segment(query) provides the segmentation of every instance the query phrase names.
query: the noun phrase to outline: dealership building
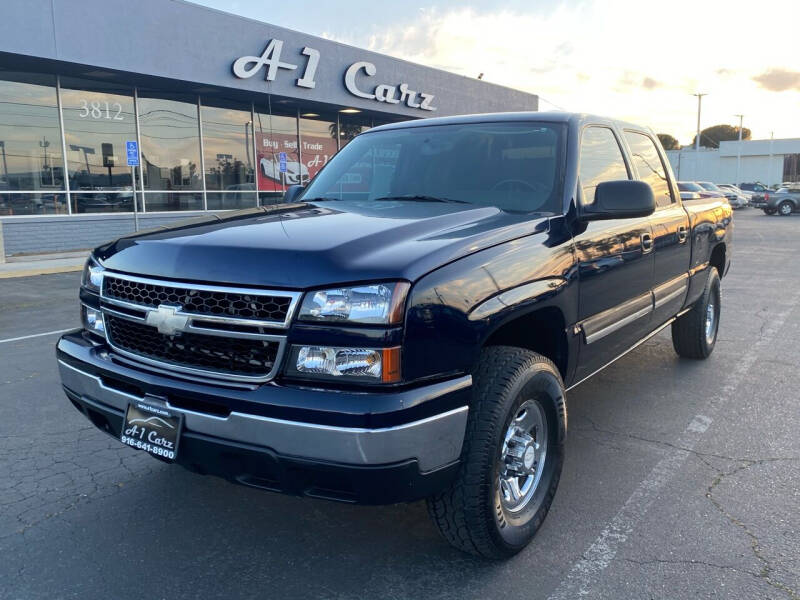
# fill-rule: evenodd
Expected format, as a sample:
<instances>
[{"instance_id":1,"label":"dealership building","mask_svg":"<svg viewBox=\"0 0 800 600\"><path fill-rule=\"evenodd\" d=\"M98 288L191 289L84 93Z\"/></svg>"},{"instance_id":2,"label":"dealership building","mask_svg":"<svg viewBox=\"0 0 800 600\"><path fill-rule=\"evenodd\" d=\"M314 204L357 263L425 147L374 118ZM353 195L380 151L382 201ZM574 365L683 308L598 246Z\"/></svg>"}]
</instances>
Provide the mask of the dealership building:
<instances>
[{"instance_id":1,"label":"dealership building","mask_svg":"<svg viewBox=\"0 0 800 600\"><path fill-rule=\"evenodd\" d=\"M247 208L279 202L286 185L307 182L341 148L357 134L379 124L428 117L470 113L538 110L537 96L176 0L4 0L0 32L0 261L4 256L88 248L118 236L208 212Z\"/></svg>"}]
</instances>

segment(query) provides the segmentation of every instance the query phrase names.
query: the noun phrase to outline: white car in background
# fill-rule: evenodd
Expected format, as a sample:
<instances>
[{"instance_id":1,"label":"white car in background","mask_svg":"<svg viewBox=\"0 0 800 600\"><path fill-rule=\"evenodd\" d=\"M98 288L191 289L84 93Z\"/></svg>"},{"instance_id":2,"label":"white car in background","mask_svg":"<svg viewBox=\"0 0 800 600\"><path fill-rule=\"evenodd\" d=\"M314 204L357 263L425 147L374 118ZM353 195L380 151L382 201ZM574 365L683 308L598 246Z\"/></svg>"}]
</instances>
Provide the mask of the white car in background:
<instances>
[{"instance_id":1,"label":"white car in background","mask_svg":"<svg viewBox=\"0 0 800 600\"><path fill-rule=\"evenodd\" d=\"M726 195L733 208L738 208L747 207L752 196L752 193L744 191L732 184L717 184L717 187L721 189ZM734 200L727 194L731 193L736 194L736 199Z\"/></svg>"},{"instance_id":2,"label":"white car in background","mask_svg":"<svg viewBox=\"0 0 800 600\"><path fill-rule=\"evenodd\" d=\"M260 168L263 176L274 181L288 185L305 185L310 180L309 171L307 166L296 161L286 161L286 172L280 172L280 160L276 157L271 159L267 157L263 157L260 161Z\"/></svg>"}]
</instances>

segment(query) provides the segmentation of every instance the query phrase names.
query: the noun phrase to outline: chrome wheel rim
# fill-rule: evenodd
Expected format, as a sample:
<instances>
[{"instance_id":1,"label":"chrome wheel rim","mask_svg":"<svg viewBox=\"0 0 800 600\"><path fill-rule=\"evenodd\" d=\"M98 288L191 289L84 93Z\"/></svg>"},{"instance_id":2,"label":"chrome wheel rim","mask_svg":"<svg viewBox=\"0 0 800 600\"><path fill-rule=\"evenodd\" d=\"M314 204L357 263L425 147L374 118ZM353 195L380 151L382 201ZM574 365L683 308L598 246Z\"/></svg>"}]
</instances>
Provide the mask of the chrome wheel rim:
<instances>
[{"instance_id":1,"label":"chrome wheel rim","mask_svg":"<svg viewBox=\"0 0 800 600\"><path fill-rule=\"evenodd\" d=\"M545 464L547 449L547 422L545 413L539 403L533 400L527 400L518 408L505 433L501 450L498 478L498 489L501 505L507 512L516 513L525 508L535 494L541 479Z\"/></svg>"},{"instance_id":2,"label":"chrome wheel rim","mask_svg":"<svg viewBox=\"0 0 800 600\"><path fill-rule=\"evenodd\" d=\"M716 322L717 318L716 303L712 297L709 301L707 306L705 322L705 334L707 345L713 343L716 331Z\"/></svg>"},{"instance_id":3,"label":"chrome wheel rim","mask_svg":"<svg viewBox=\"0 0 800 600\"><path fill-rule=\"evenodd\" d=\"M785 203L780 206L780 211L782 215L787 215L791 213L792 212L792 208L789 204Z\"/></svg>"}]
</instances>

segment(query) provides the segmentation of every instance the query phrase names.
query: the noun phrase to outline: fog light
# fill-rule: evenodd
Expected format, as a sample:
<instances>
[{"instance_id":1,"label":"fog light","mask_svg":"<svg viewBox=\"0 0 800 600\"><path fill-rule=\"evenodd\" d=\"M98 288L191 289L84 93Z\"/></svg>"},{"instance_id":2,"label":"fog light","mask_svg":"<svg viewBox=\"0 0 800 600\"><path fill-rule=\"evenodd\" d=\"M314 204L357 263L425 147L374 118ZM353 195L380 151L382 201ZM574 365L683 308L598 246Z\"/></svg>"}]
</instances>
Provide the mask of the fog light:
<instances>
[{"instance_id":1,"label":"fog light","mask_svg":"<svg viewBox=\"0 0 800 600\"><path fill-rule=\"evenodd\" d=\"M303 346L294 348L294 367L297 373L318 376L326 378L369 380L385 383L399 381L400 377L400 366L399 362L400 348L369 349L365 348L344 348L317 346Z\"/></svg>"},{"instance_id":2,"label":"fog light","mask_svg":"<svg viewBox=\"0 0 800 600\"><path fill-rule=\"evenodd\" d=\"M82 319L83 327L88 331L105 338L105 332L103 319L101 311L82 304Z\"/></svg>"}]
</instances>

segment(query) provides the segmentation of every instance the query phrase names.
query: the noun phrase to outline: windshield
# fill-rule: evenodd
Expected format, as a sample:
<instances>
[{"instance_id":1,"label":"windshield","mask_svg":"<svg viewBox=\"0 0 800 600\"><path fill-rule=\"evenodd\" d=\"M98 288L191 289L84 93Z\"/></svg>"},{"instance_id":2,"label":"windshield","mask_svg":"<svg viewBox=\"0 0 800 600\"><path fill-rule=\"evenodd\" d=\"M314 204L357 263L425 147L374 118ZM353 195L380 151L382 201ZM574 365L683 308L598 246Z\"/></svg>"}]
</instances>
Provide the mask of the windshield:
<instances>
[{"instance_id":1,"label":"windshield","mask_svg":"<svg viewBox=\"0 0 800 600\"><path fill-rule=\"evenodd\" d=\"M687 191L698 192L704 190L698 184L690 182L678 182L678 187L680 191Z\"/></svg>"},{"instance_id":2,"label":"windshield","mask_svg":"<svg viewBox=\"0 0 800 600\"><path fill-rule=\"evenodd\" d=\"M700 186L706 190L711 191L721 191L716 185L710 182L698 182Z\"/></svg>"},{"instance_id":3,"label":"windshield","mask_svg":"<svg viewBox=\"0 0 800 600\"><path fill-rule=\"evenodd\" d=\"M386 200L432 202L459 202L483 206L493 206L507 211L561 213L562 154L564 129L560 124L528 122L509 123L476 123L428 126L370 132L359 136L342 149L308 186L300 200L305 201L333 200L376 201Z\"/></svg>"}]
</instances>

